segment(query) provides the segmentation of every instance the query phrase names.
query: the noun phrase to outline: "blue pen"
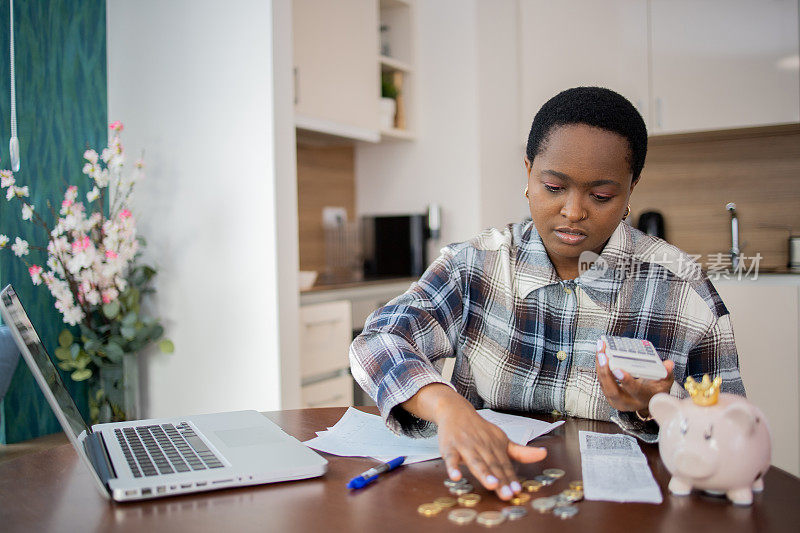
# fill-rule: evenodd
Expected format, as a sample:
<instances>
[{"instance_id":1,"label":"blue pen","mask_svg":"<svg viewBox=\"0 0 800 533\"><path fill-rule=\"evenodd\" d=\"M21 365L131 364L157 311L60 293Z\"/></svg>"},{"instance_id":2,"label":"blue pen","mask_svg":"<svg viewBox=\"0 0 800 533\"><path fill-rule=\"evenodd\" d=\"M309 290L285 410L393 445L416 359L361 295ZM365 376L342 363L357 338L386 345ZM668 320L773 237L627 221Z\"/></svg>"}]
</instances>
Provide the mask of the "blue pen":
<instances>
[{"instance_id":1,"label":"blue pen","mask_svg":"<svg viewBox=\"0 0 800 533\"><path fill-rule=\"evenodd\" d=\"M364 472L360 475L350 480L346 486L350 489L358 489L364 487L377 479L379 475L385 473L394 469L401 465L405 459L405 455L391 460L389 462L383 463Z\"/></svg>"}]
</instances>

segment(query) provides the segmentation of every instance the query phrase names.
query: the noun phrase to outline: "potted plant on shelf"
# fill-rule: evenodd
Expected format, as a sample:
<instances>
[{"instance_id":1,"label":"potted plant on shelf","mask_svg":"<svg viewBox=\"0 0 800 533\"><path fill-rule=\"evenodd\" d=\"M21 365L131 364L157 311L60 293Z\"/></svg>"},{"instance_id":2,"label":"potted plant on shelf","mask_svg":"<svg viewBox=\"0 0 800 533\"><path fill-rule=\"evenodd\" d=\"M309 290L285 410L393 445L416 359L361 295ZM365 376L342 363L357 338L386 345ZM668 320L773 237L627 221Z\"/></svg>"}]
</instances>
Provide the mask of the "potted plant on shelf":
<instances>
[{"instance_id":1,"label":"potted plant on shelf","mask_svg":"<svg viewBox=\"0 0 800 533\"><path fill-rule=\"evenodd\" d=\"M40 226L47 237L46 247L34 246L17 236L12 245L9 236L0 235L0 248L9 249L25 263L34 285L44 284L55 299L55 306L69 327L61 332L55 352L59 367L75 381L88 381L90 417L93 423L125 420L138 417L138 354L157 340L163 353L174 351L172 341L163 338L164 331L158 320L148 316L141 306L143 297L154 292L152 282L157 270L139 261L145 240L137 235L135 219L129 207L135 183L143 177L143 161L137 161L130 176L124 177L125 151L119 138L124 126L118 121L110 125L110 143L100 154L93 150L85 150L83 172L89 179L92 188L86 195L86 204L79 199L78 186L68 185L58 211L48 202L44 213L29 202L29 186L20 186L11 170L0 170L0 187L6 191L6 200L20 203L22 219ZM32 250L45 258L45 263L34 262L30 254Z\"/></svg>"},{"instance_id":2,"label":"potted plant on shelf","mask_svg":"<svg viewBox=\"0 0 800 533\"><path fill-rule=\"evenodd\" d=\"M381 99L380 116L381 120L380 125L382 130L388 130L394 128L395 122L395 116L397 108L396 100L399 93L398 89L394 82L392 74L387 72L383 72L381 78Z\"/></svg>"}]
</instances>

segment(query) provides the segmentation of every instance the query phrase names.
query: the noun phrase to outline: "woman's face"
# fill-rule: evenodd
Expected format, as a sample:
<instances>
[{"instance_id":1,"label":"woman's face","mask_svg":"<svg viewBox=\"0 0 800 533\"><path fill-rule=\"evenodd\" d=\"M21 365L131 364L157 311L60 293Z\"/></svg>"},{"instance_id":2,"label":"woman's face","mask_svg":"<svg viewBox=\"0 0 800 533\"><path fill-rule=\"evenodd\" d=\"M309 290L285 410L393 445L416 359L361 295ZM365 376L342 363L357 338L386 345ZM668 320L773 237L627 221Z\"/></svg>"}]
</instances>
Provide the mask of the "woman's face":
<instances>
[{"instance_id":1,"label":"woman's face","mask_svg":"<svg viewBox=\"0 0 800 533\"><path fill-rule=\"evenodd\" d=\"M551 260L559 273L563 271L575 272L578 258L583 251L591 250L599 254L626 212L630 195L636 183L632 181L629 144L625 138L615 133L588 125L574 124L557 127L551 131L542 151L531 164L526 157L525 164L528 175L528 200L531 216Z\"/></svg>"}]
</instances>

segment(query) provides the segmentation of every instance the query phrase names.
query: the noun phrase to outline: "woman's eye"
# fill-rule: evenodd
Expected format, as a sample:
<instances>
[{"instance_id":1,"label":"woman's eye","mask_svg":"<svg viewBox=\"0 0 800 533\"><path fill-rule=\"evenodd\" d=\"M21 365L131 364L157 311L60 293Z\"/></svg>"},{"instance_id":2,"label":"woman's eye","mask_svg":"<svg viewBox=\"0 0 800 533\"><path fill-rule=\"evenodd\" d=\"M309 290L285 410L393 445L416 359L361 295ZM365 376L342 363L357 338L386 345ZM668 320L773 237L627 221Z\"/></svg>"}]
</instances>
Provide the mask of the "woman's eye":
<instances>
[{"instance_id":1,"label":"woman's eye","mask_svg":"<svg viewBox=\"0 0 800 533\"><path fill-rule=\"evenodd\" d=\"M594 197L597 201L602 202L606 202L612 199L614 197L612 196L594 195Z\"/></svg>"},{"instance_id":2,"label":"woman's eye","mask_svg":"<svg viewBox=\"0 0 800 533\"><path fill-rule=\"evenodd\" d=\"M544 188L550 192L555 192L553 193L563 190L563 188L558 186L548 184L544 184Z\"/></svg>"}]
</instances>

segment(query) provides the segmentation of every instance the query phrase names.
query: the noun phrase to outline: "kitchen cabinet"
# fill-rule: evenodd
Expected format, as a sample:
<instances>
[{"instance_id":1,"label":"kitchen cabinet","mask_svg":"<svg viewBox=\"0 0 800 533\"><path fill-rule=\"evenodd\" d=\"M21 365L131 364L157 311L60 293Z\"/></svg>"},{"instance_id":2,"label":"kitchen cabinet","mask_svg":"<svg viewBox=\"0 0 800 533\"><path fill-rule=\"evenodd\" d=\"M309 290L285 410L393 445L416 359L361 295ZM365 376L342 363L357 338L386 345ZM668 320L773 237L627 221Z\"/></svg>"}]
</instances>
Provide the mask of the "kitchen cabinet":
<instances>
[{"instance_id":1,"label":"kitchen cabinet","mask_svg":"<svg viewBox=\"0 0 800 533\"><path fill-rule=\"evenodd\" d=\"M580 85L597 85L611 88L627 97L638 109L647 123L649 134L677 133L800 122L800 78L798 74L798 0L614 0L605 2L520 0L520 37L521 137L526 140L533 116L544 102L561 90Z\"/></svg>"},{"instance_id":2,"label":"kitchen cabinet","mask_svg":"<svg viewBox=\"0 0 800 533\"><path fill-rule=\"evenodd\" d=\"M798 1L793 0L651 0L652 84L651 119L650 128L653 133L669 133L732 128L795 122L800 121L800 78L798 74Z\"/></svg>"},{"instance_id":3,"label":"kitchen cabinet","mask_svg":"<svg viewBox=\"0 0 800 533\"><path fill-rule=\"evenodd\" d=\"M520 45L521 121L521 139L526 140L534 115L545 102L562 90L580 85L593 85L611 88L628 98L646 118L649 112L647 38L647 2L640 0L609 0L601 2L592 2L584 0L570 0L555 2L547 0L521 0L519 32Z\"/></svg>"},{"instance_id":4,"label":"kitchen cabinet","mask_svg":"<svg viewBox=\"0 0 800 533\"><path fill-rule=\"evenodd\" d=\"M300 306L300 355L301 395L304 407L316 407L336 405L352 405L353 395L352 381L348 371L349 365L348 352L352 337L352 323L350 302L346 300L338 300Z\"/></svg>"},{"instance_id":5,"label":"kitchen cabinet","mask_svg":"<svg viewBox=\"0 0 800 533\"><path fill-rule=\"evenodd\" d=\"M293 22L295 97L295 121L298 128L374 142L380 140L379 127L380 69L377 61L379 24L378 5L375 0L293 0Z\"/></svg>"},{"instance_id":6,"label":"kitchen cabinet","mask_svg":"<svg viewBox=\"0 0 800 533\"><path fill-rule=\"evenodd\" d=\"M800 305L800 276L786 275L762 275L756 280L751 279L719 281L713 282L730 313L739 359L740 369L748 398L764 412L770 426L772 437L772 464L796 475L800 475L800 391L798 387L800 376L800 342L798 335L800 328L800 317L797 312Z\"/></svg>"}]
</instances>

